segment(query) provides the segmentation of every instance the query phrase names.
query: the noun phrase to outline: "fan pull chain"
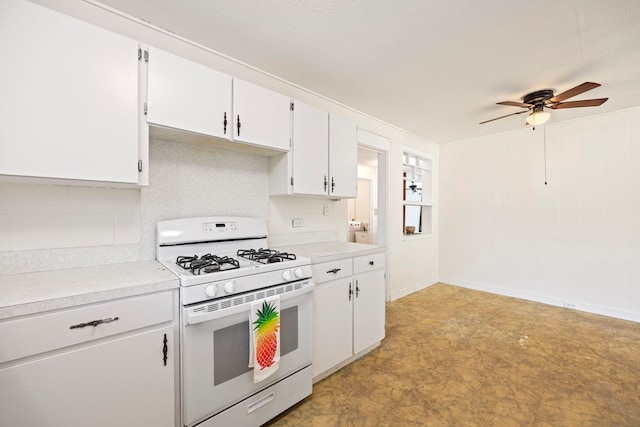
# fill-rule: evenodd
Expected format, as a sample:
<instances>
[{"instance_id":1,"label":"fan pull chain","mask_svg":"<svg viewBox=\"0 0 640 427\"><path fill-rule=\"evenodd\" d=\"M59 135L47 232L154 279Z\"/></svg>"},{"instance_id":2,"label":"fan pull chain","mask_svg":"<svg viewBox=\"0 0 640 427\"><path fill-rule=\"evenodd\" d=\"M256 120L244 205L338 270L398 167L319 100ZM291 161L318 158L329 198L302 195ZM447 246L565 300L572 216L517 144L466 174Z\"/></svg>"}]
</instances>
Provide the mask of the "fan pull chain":
<instances>
[{"instance_id":1,"label":"fan pull chain","mask_svg":"<svg viewBox=\"0 0 640 427\"><path fill-rule=\"evenodd\" d=\"M546 144L546 126L544 126L543 131L543 135L544 155L544 177L545 181L544 184L547 185L547 163Z\"/></svg>"}]
</instances>

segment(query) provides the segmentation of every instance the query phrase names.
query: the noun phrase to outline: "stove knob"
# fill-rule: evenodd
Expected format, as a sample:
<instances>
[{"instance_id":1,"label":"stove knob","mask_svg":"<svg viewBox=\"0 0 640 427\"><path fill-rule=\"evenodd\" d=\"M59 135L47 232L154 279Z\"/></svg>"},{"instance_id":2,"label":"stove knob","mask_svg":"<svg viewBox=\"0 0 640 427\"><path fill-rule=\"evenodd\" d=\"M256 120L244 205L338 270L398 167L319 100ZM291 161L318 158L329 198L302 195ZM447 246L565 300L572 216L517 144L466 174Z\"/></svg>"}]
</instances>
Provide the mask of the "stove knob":
<instances>
[{"instance_id":1,"label":"stove knob","mask_svg":"<svg viewBox=\"0 0 640 427\"><path fill-rule=\"evenodd\" d=\"M286 281L290 281L291 279L291 274L289 270L287 270L282 273L283 280L284 279Z\"/></svg>"},{"instance_id":2,"label":"stove knob","mask_svg":"<svg viewBox=\"0 0 640 427\"><path fill-rule=\"evenodd\" d=\"M294 273L297 278L302 278L304 277L304 273L302 268L296 268L294 272Z\"/></svg>"},{"instance_id":3,"label":"stove knob","mask_svg":"<svg viewBox=\"0 0 640 427\"><path fill-rule=\"evenodd\" d=\"M229 293L233 293L235 289L235 282L233 281L229 281L224 284L224 288L225 292Z\"/></svg>"},{"instance_id":4,"label":"stove knob","mask_svg":"<svg viewBox=\"0 0 640 427\"><path fill-rule=\"evenodd\" d=\"M205 290L205 294L210 297L214 297L216 295L217 291L217 289L215 285L209 285Z\"/></svg>"}]
</instances>

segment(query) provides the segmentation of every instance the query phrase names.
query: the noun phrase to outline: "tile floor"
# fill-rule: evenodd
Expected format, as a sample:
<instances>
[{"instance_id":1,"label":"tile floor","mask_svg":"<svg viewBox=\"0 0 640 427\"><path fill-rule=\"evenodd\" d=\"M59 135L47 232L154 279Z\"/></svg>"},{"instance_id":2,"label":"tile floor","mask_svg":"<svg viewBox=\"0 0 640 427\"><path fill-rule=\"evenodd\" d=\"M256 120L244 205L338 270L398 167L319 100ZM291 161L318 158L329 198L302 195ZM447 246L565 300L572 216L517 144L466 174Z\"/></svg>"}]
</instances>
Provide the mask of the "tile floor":
<instances>
[{"instance_id":1,"label":"tile floor","mask_svg":"<svg viewBox=\"0 0 640 427\"><path fill-rule=\"evenodd\" d=\"M316 384L312 395L269 423L271 427L300 426L640 426L640 324L442 284L438 284L387 304L386 337L379 348Z\"/></svg>"}]
</instances>

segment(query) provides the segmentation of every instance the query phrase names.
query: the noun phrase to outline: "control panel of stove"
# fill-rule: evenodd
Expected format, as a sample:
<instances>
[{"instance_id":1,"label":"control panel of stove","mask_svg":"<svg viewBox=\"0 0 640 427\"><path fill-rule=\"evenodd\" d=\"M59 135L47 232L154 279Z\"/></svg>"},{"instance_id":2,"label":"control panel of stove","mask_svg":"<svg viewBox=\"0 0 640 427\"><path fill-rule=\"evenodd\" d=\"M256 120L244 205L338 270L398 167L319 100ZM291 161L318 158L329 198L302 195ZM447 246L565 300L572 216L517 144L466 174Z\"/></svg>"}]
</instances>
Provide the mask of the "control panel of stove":
<instances>
[{"instance_id":1,"label":"control panel of stove","mask_svg":"<svg viewBox=\"0 0 640 427\"><path fill-rule=\"evenodd\" d=\"M187 295L188 303L198 302L206 299L223 297L246 292L265 287L289 283L310 278L312 273L310 265L305 265L297 267L268 272L252 275L248 275L214 282L210 282L200 285L184 287L182 289L183 295Z\"/></svg>"},{"instance_id":2,"label":"control panel of stove","mask_svg":"<svg viewBox=\"0 0 640 427\"><path fill-rule=\"evenodd\" d=\"M208 222L202 224L202 231L206 233L213 232L226 232L230 231L234 232L238 230L238 222Z\"/></svg>"}]
</instances>

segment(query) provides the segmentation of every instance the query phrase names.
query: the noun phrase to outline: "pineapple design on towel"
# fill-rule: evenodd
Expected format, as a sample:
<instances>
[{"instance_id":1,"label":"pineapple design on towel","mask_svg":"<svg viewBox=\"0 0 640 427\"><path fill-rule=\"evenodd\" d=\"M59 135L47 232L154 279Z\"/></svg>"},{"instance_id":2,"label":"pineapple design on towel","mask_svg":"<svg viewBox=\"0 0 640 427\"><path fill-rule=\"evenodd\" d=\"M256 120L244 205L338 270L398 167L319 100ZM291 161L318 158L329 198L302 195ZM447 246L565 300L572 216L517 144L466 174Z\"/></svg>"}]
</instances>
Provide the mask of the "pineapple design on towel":
<instances>
[{"instance_id":1,"label":"pineapple design on towel","mask_svg":"<svg viewBox=\"0 0 640 427\"><path fill-rule=\"evenodd\" d=\"M273 366L278 344L276 333L280 326L280 317L278 312L271 302L263 301L262 308L257 310L257 320L253 322L257 340L255 346L256 360L261 370Z\"/></svg>"}]
</instances>

